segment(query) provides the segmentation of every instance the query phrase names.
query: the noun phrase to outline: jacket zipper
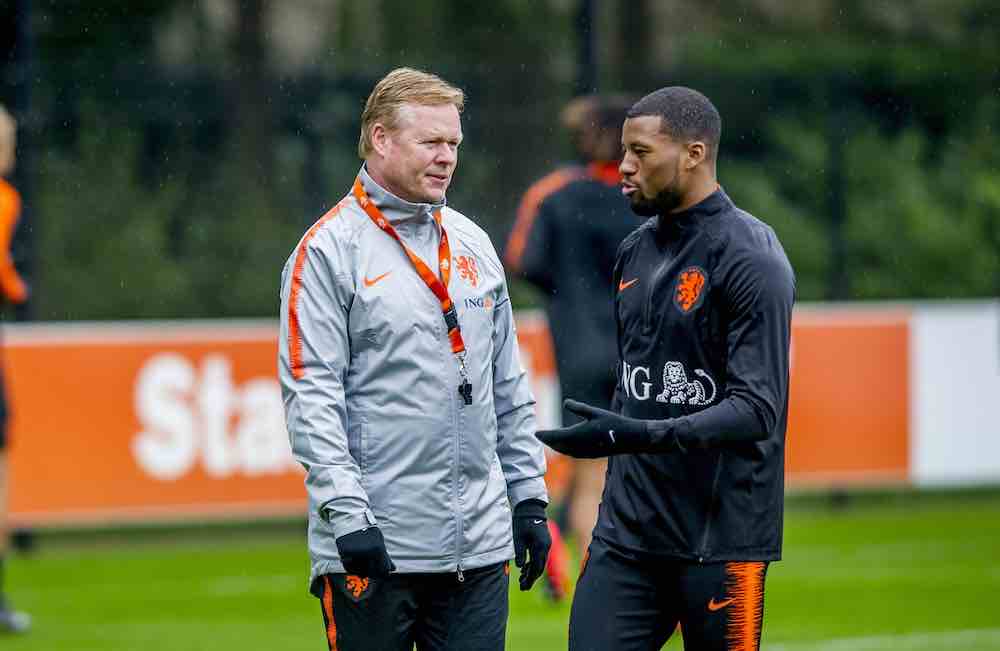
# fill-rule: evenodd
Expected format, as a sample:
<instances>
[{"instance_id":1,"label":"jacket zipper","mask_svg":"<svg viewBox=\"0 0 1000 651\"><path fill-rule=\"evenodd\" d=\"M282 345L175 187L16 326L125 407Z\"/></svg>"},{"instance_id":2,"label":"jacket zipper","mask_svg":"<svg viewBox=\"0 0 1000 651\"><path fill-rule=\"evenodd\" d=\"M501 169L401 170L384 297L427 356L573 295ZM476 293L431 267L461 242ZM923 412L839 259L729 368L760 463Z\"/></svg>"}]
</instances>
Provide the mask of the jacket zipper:
<instances>
[{"instance_id":1,"label":"jacket zipper","mask_svg":"<svg viewBox=\"0 0 1000 651\"><path fill-rule=\"evenodd\" d=\"M703 563L705 558L708 554L707 547L711 530L712 517L716 500L717 492L725 453L720 451L715 470L708 510L706 514L706 523L699 551L698 562Z\"/></svg>"},{"instance_id":2,"label":"jacket zipper","mask_svg":"<svg viewBox=\"0 0 1000 651\"><path fill-rule=\"evenodd\" d=\"M458 582L464 582L464 575L461 563L462 555L461 539L464 525L460 503L460 447L461 425L461 409L457 403L456 391L446 388L446 392L449 397L449 404L452 410L452 421L455 434L452 446L453 463L452 468L453 489L452 504L456 526L456 534L454 548L457 578ZM447 353L445 365L450 364L453 372L447 374L449 378L446 382L453 387L458 387L461 380L454 356ZM442 351L450 351L451 344L446 331L442 330L443 323L439 320L436 330L438 337L443 343Z\"/></svg>"}]
</instances>

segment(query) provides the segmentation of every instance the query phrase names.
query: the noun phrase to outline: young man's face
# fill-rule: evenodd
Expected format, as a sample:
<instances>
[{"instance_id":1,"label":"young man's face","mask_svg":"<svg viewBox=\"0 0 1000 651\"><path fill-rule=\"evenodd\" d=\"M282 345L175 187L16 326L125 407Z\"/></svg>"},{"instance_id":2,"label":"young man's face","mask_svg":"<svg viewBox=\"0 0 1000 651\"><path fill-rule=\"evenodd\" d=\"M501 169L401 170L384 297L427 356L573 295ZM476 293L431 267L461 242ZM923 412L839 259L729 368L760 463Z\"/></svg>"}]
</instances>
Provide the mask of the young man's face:
<instances>
[{"instance_id":1,"label":"young man's face","mask_svg":"<svg viewBox=\"0 0 1000 651\"><path fill-rule=\"evenodd\" d=\"M623 178L623 193L630 199L632 210L637 214L647 216L670 213L682 203L686 190L686 175L683 171L683 164L688 155L687 147L675 141L662 131L660 116L641 116L624 120L622 143L624 154L619 170Z\"/></svg>"},{"instance_id":2,"label":"young man's face","mask_svg":"<svg viewBox=\"0 0 1000 651\"><path fill-rule=\"evenodd\" d=\"M451 104L429 106L414 104L405 104L399 110L397 128L385 131L381 140L383 160L382 171L391 190L405 200L417 203L438 203L443 201L458 161L458 149L463 137L459 113L455 105Z\"/></svg>"}]
</instances>

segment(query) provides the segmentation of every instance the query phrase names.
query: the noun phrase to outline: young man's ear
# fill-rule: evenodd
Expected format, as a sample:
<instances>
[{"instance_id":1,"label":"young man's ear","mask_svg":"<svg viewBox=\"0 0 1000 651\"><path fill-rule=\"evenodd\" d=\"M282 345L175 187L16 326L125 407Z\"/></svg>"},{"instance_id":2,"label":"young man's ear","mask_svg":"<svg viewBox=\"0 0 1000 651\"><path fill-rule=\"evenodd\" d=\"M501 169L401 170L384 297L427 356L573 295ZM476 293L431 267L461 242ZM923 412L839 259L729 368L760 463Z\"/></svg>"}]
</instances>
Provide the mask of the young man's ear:
<instances>
[{"instance_id":1,"label":"young man's ear","mask_svg":"<svg viewBox=\"0 0 1000 651\"><path fill-rule=\"evenodd\" d=\"M702 141L695 141L687 144L687 159L685 163L685 167L688 171L692 170L706 158L707 152L707 147Z\"/></svg>"}]
</instances>

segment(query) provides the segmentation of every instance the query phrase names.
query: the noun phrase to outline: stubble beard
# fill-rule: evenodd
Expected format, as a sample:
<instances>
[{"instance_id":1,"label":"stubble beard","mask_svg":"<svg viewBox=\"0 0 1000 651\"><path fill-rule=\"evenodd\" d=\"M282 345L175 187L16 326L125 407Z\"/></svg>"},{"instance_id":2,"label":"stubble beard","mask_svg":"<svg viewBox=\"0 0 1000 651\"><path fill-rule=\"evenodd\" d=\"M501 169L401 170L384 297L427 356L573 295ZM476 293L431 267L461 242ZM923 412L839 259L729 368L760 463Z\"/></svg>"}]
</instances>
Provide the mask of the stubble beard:
<instances>
[{"instance_id":1,"label":"stubble beard","mask_svg":"<svg viewBox=\"0 0 1000 651\"><path fill-rule=\"evenodd\" d=\"M683 197L676 187L670 187L666 187L650 199L640 195L640 191L634 192L631 197L631 208L637 215L648 217L659 215L666 215L674 211L683 202Z\"/></svg>"}]
</instances>

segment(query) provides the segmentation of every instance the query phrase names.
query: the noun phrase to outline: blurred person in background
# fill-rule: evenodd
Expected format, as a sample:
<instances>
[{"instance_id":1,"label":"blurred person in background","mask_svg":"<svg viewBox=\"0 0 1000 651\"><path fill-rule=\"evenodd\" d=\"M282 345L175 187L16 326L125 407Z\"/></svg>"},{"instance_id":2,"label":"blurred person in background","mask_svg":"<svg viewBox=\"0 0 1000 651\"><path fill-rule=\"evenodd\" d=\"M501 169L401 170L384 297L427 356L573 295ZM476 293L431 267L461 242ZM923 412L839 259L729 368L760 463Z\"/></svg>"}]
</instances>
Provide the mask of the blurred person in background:
<instances>
[{"instance_id":1,"label":"blurred person in background","mask_svg":"<svg viewBox=\"0 0 1000 651\"><path fill-rule=\"evenodd\" d=\"M769 562L780 559L783 522L784 452L788 394L790 321L795 292L795 275L772 228L736 207L718 184L715 171L722 124L715 106L702 94L685 87L667 87L645 96L630 109L623 130L623 189L636 213L653 217L623 241L615 265L614 321L621 364L611 411L569 399L566 406L587 421L567 428L539 432L539 438L559 452L580 458L609 457L608 475L597 524L572 605L569 648L575 650L660 649L680 622L686 650L759 649L763 613L765 576Z\"/></svg>"},{"instance_id":2,"label":"blurred person in background","mask_svg":"<svg viewBox=\"0 0 1000 651\"><path fill-rule=\"evenodd\" d=\"M631 102L619 97L591 95L572 99L562 111L561 123L571 138L578 163L560 167L532 185L523 196L505 252L507 269L520 275L544 294L562 396L574 396L591 404L609 405L614 391L617 350L614 332L606 326L613 318L610 299L614 294L611 279L616 251L622 240L641 223L620 191L621 127ZM569 484L564 505L565 519L582 554L589 545L598 510L606 466L605 459L576 460L569 471ZM559 599L566 591L565 571L555 544L549 558L547 585L551 595ZM562 415L564 423L577 421L568 411ZM555 522L550 522L554 540L559 540Z\"/></svg>"},{"instance_id":3,"label":"blurred person in background","mask_svg":"<svg viewBox=\"0 0 1000 651\"><path fill-rule=\"evenodd\" d=\"M20 214L20 196L14 187L4 178L12 172L15 164L16 144L16 122L4 107L0 104L0 239L0 287L5 303L23 303L28 297L27 286L16 271L11 252L11 242ZM7 478L8 413L6 395L0 373L0 630L11 632L26 632L30 627L30 618L27 614L14 610L7 600L4 589L5 567L9 538L7 527L8 499Z\"/></svg>"},{"instance_id":4,"label":"blurred person in background","mask_svg":"<svg viewBox=\"0 0 1000 651\"><path fill-rule=\"evenodd\" d=\"M446 193L458 161L464 92L431 74L400 67L378 82L363 109L359 155L364 161L350 192L306 233L286 263L282 274L279 373L293 454L307 470L312 594L320 597L330 649L504 649L508 610L509 558L520 567L519 587L527 591L544 569L550 541L547 525L544 450L535 437L534 399L522 368L503 267L485 231L446 204Z\"/></svg>"}]
</instances>

